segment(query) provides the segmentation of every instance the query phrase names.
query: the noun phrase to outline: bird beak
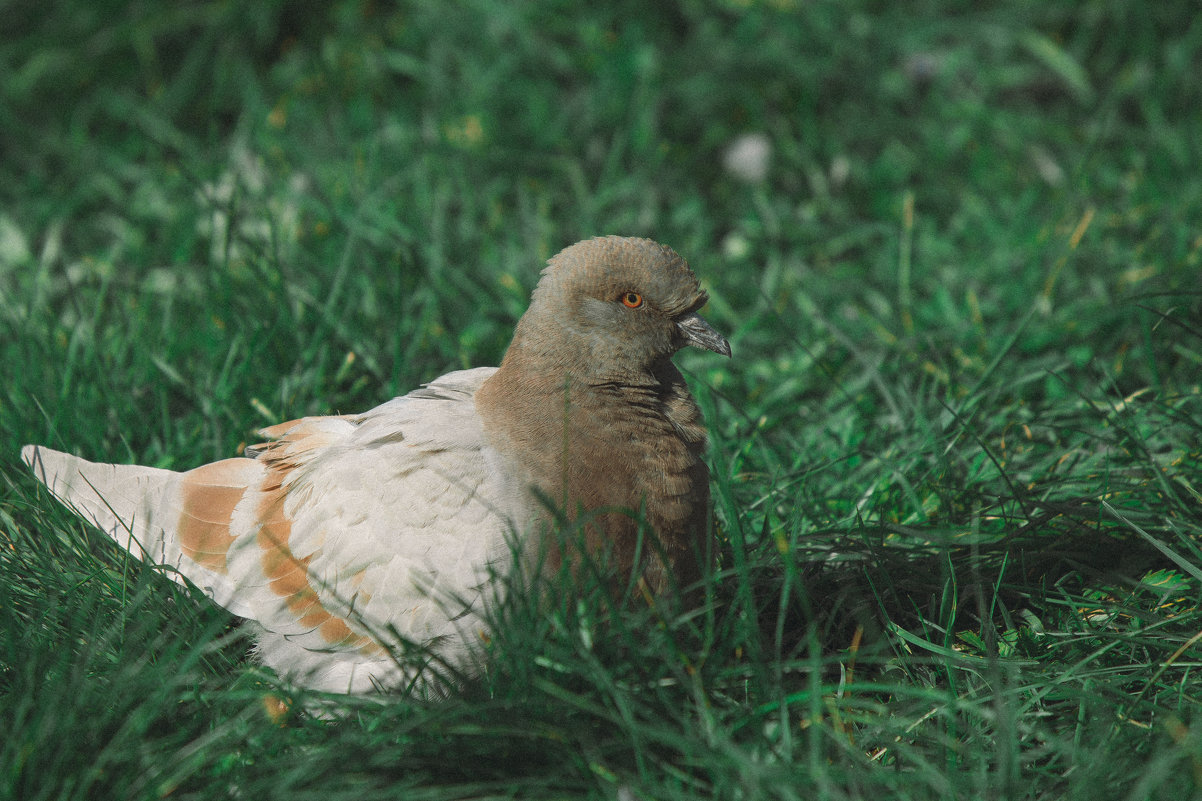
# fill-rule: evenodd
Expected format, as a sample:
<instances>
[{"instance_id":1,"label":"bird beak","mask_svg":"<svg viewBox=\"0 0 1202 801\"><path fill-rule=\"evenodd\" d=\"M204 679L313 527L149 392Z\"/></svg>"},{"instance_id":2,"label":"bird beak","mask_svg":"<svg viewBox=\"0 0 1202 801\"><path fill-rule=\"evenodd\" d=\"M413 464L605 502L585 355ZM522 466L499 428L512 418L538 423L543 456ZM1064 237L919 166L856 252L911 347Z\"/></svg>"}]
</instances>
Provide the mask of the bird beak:
<instances>
[{"instance_id":1,"label":"bird beak","mask_svg":"<svg viewBox=\"0 0 1202 801\"><path fill-rule=\"evenodd\" d=\"M677 319L677 327L687 343L725 356L730 357L732 352L729 342L716 330L701 317L694 312Z\"/></svg>"}]
</instances>

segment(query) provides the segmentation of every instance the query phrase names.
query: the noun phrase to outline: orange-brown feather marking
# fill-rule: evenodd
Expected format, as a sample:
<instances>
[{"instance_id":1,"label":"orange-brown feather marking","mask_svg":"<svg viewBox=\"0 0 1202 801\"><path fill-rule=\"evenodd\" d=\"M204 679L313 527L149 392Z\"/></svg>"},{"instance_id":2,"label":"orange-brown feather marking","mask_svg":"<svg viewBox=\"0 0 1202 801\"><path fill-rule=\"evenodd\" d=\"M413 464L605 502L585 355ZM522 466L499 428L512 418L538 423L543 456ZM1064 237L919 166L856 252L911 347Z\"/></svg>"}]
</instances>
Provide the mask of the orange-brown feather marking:
<instances>
[{"instance_id":1,"label":"orange-brown feather marking","mask_svg":"<svg viewBox=\"0 0 1202 801\"><path fill-rule=\"evenodd\" d=\"M344 645L348 647L358 647L368 642L368 638L355 634L343 619L332 616L319 626L319 631L323 638L332 645Z\"/></svg>"},{"instance_id":2,"label":"orange-brown feather marking","mask_svg":"<svg viewBox=\"0 0 1202 801\"><path fill-rule=\"evenodd\" d=\"M330 415L332 416L296 418L257 430L258 434L268 440L278 440L286 437L293 443L304 440L314 428L318 426L324 421L335 419L349 421L356 419L357 415Z\"/></svg>"},{"instance_id":3,"label":"orange-brown feather marking","mask_svg":"<svg viewBox=\"0 0 1202 801\"><path fill-rule=\"evenodd\" d=\"M280 456L272 458L279 442L263 454L269 471L262 484L265 491L258 512L259 529L255 538L261 549L260 564L271 591L283 600L302 625L314 628L330 646L356 648L366 653L384 650L372 638L353 632L345 620L325 607L310 580L309 565L313 555L297 558L290 549L291 521L284 510L288 473L296 466Z\"/></svg>"},{"instance_id":4,"label":"orange-brown feather marking","mask_svg":"<svg viewBox=\"0 0 1202 801\"><path fill-rule=\"evenodd\" d=\"M229 548L234 539L230 532L230 522L234 509L245 493L248 486L259 478L262 469L254 461L245 459L228 459L199 467L183 474L180 490L181 512L177 528L182 551L186 556L207 569L223 575L227 572L226 558Z\"/></svg>"}]
</instances>

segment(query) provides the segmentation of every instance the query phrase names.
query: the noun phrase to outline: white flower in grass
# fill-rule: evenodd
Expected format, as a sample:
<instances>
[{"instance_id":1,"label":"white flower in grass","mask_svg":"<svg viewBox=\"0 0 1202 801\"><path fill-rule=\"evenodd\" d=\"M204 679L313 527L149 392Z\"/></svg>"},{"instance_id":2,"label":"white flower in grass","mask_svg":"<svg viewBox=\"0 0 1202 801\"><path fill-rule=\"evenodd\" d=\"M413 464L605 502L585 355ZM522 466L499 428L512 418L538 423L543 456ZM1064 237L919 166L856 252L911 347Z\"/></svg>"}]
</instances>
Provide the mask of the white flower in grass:
<instances>
[{"instance_id":1,"label":"white flower in grass","mask_svg":"<svg viewBox=\"0 0 1202 801\"><path fill-rule=\"evenodd\" d=\"M759 183L766 179L772 153L772 144L764 133L750 133L739 136L726 148L723 158L723 165L727 172L737 179L747 183Z\"/></svg>"}]
</instances>

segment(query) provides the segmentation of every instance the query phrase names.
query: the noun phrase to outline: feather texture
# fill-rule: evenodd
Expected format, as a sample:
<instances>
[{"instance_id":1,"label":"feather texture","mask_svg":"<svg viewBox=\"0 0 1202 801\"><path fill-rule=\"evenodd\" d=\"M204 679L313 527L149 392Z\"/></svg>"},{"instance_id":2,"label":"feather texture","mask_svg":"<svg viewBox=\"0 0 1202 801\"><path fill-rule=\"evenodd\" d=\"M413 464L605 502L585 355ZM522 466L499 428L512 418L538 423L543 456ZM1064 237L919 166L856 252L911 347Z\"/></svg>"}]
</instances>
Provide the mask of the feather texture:
<instances>
[{"instance_id":1,"label":"feather texture","mask_svg":"<svg viewBox=\"0 0 1202 801\"><path fill-rule=\"evenodd\" d=\"M230 611L259 624L258 653L266 664L308 686L332 692L361 692L410 680L386 647L396 640L446 643L440 656L455 667L468 668L483 629L484 597L504 585L492 580L509 565L515 510L502 495L496 455L485 442L472 399L493 367L450 374L423 388L357 416L312 417L274 426L261 432L275 438L259 448L257 458L227 459L182 473L146 467L99 464L37 446L24 447L21 456L53 494L142 560L173 568Z\"/></svg>"}]
</instances>

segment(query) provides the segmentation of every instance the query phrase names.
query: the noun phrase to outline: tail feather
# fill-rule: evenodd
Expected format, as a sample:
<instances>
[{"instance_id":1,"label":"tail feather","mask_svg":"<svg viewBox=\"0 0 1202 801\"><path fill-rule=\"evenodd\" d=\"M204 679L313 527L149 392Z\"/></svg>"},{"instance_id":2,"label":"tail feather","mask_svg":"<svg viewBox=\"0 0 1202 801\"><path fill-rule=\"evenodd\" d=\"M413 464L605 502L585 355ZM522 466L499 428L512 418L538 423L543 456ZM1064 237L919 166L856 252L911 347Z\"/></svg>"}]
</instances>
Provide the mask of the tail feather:
<instances>
[{"instance_id":1,"label":"tail feather","mask_svg":"<svg viewBox=\"0 0 1202 801\"><path fill-rule=\"evenodd\" d=\"M137 558L150 564L177 568L163 572L179 583L184 575L231 612L250 618L251 612L236 597L235 587L228 577L209 569L184 553L176 531L180 515L180 485L183 474L168 470L143 466L94 463L75 456L39 446L27 445L21 451L22 459L58 500L93 524Z\"/></svg>"}]
</instances>

